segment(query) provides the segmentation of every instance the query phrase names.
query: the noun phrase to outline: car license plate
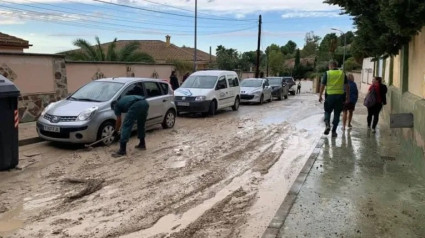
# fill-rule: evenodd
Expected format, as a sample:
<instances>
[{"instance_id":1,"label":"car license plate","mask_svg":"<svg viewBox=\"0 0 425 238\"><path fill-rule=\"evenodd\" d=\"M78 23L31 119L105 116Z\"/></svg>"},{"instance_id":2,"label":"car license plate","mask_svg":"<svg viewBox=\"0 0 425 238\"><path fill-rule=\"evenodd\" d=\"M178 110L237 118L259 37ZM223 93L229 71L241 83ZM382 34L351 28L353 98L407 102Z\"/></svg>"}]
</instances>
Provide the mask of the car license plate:
<instances>
[{"instance_id":1,"label":"car license plate","mask_svg":"<svg viewBox=\"0 0 425 238\"><path fill-rule=\"evenodd\" d=\"M59 133L60 131L60 127L52 126L45 126L42 128L46 131L52 132L56 132Z\"/></svg>"},{"instance_id":2,"label":"car license plate","mask_svg":"<svg viewBox=\"0 0 425 238\"><path fill-rule=\"evenodd\" d=\"M177 102L177 105L182 106L189 106L190 105L189 102Z\"/></svg>"}]
</instances>

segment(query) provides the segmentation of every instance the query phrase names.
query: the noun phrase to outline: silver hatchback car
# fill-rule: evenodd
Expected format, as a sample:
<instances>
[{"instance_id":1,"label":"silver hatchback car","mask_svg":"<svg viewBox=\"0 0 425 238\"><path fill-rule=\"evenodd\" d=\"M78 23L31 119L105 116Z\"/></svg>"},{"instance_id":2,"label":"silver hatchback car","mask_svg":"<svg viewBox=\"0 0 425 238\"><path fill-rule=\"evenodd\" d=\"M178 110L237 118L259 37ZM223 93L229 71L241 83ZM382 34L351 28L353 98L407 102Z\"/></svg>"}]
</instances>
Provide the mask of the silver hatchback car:
<instances>
[{"instance_id":1,"label":"silver hatchback car","mask_svg":"<svg viewBox=\"0 0 425 238\"><path fill-rule=\"evenodd\" d=\"M175 125L176 111L176 107L174 101L174 93L168 83L160 80L143 78L126 78L111 78L101 79L88 83L66 98L57 102L49 104L42 113L37 122L37 131L39 136L44 139L52 141L76 143L87 143L106 138L102 142L106 145L111 144L115 139L112 135L114 131L116 117L113 112L112 107L118 100L136 86L142 87L144 92L142 96L146 98L150 106L146 123L147 128L160 124L165 128L171 128Z\"/></svg>"}]
</instances>

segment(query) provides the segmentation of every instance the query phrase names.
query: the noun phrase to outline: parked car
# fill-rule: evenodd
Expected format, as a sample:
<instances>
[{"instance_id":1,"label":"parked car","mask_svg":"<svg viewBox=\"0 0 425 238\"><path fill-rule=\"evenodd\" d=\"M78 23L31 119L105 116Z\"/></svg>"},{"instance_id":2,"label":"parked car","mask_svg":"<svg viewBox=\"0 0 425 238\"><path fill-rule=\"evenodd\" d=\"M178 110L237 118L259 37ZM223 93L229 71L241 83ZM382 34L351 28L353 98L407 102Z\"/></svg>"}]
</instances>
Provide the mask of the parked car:
<instances>
[{"instance_id":1,"label":"parked car","mask_svg":"<svg viewBox=\"0 0 425 238\"><path fill-rule=\"evenodd\" d=\"M282 77L267 77L267 78L269 81L269 83L272 88L272 93L273 97L277 97L279 99L277 100L282 100L283 98L287 99L288 97L289 91L289 87L285 80L284 81Z\"/></svg>"},{"instance_id":2,"label":"parked car","mask_svg":"<svg viewBox=\"0 0 425 238\"><path fill-rule=\"evenodd\" d=\"M260 78L247 78L249 79L244 79L241 83L241 102L245 103L246 102L253 102L261 104L266 100L270 102L271 102L273 98L272 93L272 89L270 85L269 86L269 81L268 79Z\"/></svg>"},{"instance_id":3,"label":"parked car","mask_svg":"<svg viewBox=\"0 0 425 238\"><path fill-rule=\"evenodd\" d=\"M286 82L289 87L289 92L291 95L295 95L296 93L296 87L293 86L296 85L294 78L290 76L285 76L284 75L283 80Z\"/></svg>"},{"instance_id":4,"label":"parked car","mask_svg":"<svg viewBox=\"0 0 425 238\"><path fill-rule=\"evenodd\" d=\"M234 111L238 110L240 102L240 89L238 75L233 71L209 70L207 71L199 71L191 74L179 88L175 92L175 101L178 113L188 112L191 113L202 113L204 116L209 115L215 115L216 111L230 106Z\"/></svg>"},{"instance_id":5,"label":"parked car","mask_svg":"<svg viewBox=\"0 0 425 238\"><path fill-rule=\"evenodd\" d=\"M107 145L111 144L115 139L112 135L114 131L116 117L112 108L121 97L125 95L133 88L138 86L143 88L143 94L150 106L146 123L146 127L150 127L161 123L163 128L171 128L175 125L176 108L174 102L174 95L169 84L160 80L141 78L105 78L88 83L66 98L57 102L49 104L42 113L37 122L37 131L39 136L44 139L52 141L79 143L89 143L104 138L103 144Z\"/></svg>"}]
</instances>

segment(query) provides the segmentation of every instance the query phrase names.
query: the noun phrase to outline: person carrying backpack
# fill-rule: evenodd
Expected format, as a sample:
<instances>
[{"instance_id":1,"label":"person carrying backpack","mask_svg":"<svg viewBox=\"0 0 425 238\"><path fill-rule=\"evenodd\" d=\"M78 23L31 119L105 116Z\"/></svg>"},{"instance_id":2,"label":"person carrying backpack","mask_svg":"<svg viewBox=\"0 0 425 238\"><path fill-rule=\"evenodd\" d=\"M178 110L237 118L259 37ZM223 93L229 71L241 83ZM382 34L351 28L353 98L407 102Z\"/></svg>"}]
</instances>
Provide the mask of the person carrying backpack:
<instances>
[{"instance_id":1,"label":"person carrying backpack","mask_svg":"<svg viewBox=\"0 0 425 238\"><path fill-rule=\"evenodd\" d=\"M374 104L369 106L368 108L368 112L367 119L368 129L372 129L372 132L375 133L376 131L376 127L378 123L379 119L379 114L382 109L383 105L386 105L387 102L386 99L387 88L386 85L382 84L382 78L380 77L374 77L373 82L369 89L369 94L373 94L375 96L375 100ZM373 118L373 124L372 121L372 116Z\"/></svg>"}]
</instances>

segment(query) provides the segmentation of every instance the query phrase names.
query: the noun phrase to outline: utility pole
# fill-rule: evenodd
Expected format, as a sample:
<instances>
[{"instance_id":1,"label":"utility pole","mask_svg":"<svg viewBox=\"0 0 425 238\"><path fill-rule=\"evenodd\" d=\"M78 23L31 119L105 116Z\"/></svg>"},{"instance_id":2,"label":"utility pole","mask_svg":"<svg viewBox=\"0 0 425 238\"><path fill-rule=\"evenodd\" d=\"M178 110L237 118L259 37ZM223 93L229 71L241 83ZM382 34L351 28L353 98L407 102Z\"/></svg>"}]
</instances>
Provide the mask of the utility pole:
<instances>
[{"instance_id":1,"label":"utility pole","mask_svg":"<svg viewBox=\"0 0 425 238\"><path fill-rule=\"evenodd\" d=\"M255 77L258 78L259 78L260 72L259 73L260 59L260 52L261 36L261 29L262 21L262 17L260 14L259 19L258 33L258 37L257 54L257 58L256 62L257 61Z\"/></svg>"},{"instance_id":2,"label":"utility pole","mask_svg":"<svg viewBox=\"0 0 425 238\"><path fill-rule=\"evenodd\" d=\"M192 71L196 72L197 70L197 63L196 65L197 59L197 0L195 0L195 28L194 32L195 30L194 39L194 68L193 66L194 70Z\"/></svg>"}]
</instances>

